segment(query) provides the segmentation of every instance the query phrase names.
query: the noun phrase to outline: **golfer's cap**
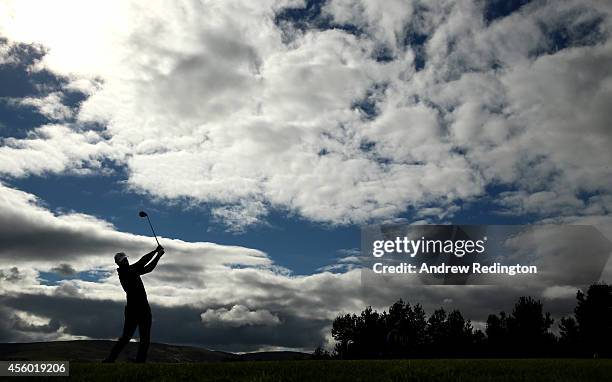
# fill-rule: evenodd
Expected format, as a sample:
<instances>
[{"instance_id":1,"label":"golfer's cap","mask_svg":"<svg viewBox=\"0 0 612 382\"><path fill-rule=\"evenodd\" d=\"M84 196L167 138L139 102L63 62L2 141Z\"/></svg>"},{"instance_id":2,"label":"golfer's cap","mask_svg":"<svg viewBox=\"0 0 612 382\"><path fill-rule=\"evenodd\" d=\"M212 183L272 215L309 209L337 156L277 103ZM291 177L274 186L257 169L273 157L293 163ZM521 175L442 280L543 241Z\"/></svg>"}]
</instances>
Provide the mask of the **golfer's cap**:
<instances>
[{"instance_id":1,"label":"golfer's cap","mask_svg":"<svg viewBox=\"0 0 612 382\"><path fill-rule=\"evenodd\" d=\"M120 263L122 261L127 258L126 254L122 252L118 252L114 257L114 259L116 263Z\"/></svg>"}]
</instances>

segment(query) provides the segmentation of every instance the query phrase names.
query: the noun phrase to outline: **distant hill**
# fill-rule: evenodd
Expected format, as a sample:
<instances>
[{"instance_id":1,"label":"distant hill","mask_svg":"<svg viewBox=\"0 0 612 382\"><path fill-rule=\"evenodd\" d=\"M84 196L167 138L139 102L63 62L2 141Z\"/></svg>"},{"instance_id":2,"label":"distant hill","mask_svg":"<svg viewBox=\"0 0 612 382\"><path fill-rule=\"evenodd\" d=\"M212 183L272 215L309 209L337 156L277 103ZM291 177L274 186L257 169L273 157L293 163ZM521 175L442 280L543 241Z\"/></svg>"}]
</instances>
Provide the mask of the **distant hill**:
<instances>
[{"instance_id":1,"label":"distant hill","mask_svg":"<svg viewBox=\"0 0 612 382\"><path fill-rule=\"evenodd\" d=\"M257 352L241 354L240 356L240 360L249 361L256 361L289 360L301 360L313 358L311 354L298 352L288 351L271 351L269 352Z\"/></svg>"},{"instance_id":2,"label":"distant hill","mask_svg":"<svg viewBox=\"0 0 612 382\"><path fill-rule=\"evenodd\" d=\"M68 360L74 362L98 362L107 356L115 342L103 340L78 340L73 341L38 342L32 343L0 343L0 360ZM178 363L211 362L227 361L286 360L306 359L311 358L310 354L305 353L284 351L272 352L261 352L238 354L210 350L198 347L170 345L159 343L151 343L148 355L148 361L153 362ZM120 356L117 362L124 362L135 359L138 346L138 342L130 342Z\"/></svg>"}]
</instances>

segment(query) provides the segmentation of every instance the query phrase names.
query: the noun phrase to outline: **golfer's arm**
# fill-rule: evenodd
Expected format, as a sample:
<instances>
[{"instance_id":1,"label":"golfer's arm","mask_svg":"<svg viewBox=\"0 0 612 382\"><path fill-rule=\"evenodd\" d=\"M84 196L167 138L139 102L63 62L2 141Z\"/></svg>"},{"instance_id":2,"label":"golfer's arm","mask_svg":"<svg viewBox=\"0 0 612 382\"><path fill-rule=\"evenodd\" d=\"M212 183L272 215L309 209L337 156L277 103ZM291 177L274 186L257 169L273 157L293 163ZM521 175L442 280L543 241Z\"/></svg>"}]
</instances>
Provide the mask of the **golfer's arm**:
<instances>
[{"instance_id":1,"label":"golfer's arm","mask_svg":"<svg viewBox=\"0 0 612 382\"><path fill-rule=\"evenodd\" d=\"M158 255L149 263L143 267L142 275L143 274L145 274L151 272L156 266L162 255Z\"/></svg>"},{"instance_id":2,"label":"golfer's arm","mask_svg":"<svg viewBox=\"0 0 612 382\"><path fill-rule=\"evenodd\" d=\"M153 251L148 253L144 255L135 263L134 262L134 267L139 268L144 268L144 267L153 257L156 252L156 250Z\"/></svg>"}]
</instances>

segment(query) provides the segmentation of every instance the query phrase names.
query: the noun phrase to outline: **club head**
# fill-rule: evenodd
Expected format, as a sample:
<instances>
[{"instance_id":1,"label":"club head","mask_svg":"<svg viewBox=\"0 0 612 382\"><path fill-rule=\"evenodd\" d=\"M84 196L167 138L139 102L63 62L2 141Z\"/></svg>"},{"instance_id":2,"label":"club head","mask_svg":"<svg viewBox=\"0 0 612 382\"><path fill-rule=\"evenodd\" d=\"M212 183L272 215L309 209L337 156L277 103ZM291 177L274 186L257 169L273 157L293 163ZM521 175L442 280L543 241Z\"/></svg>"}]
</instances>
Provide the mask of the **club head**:
<instances>
[{"instance_id":1,"label":"club head","mask_svg":"<svg viewBox=\"0 0 612 382\"><path fill-rule=\"evenodd\" d=\"M139 214L139 216L143 218L148 216L146 212L142 211L140 211Z\"/></svg>"}]
</instances>

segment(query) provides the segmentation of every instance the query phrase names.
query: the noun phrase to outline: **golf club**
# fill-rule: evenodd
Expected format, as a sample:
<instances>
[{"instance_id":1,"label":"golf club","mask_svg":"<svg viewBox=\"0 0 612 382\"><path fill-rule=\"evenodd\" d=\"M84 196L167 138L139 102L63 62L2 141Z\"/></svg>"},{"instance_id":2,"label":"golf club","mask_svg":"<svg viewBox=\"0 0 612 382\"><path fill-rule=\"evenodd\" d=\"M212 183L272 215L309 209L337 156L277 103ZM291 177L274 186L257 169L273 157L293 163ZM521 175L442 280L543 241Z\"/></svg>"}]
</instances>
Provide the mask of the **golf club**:
<instances>
[{"instance_id":1,"label":"golf club","mask_svg":"<svg viewBox=\"0 0 612 382\"><path fill-rule=\"evenodd\" d=\"M140 217L146 217L152 231L154 235L156 241L159 246L160 244L158 240L155 232L148 215L146 212L142 211L140 211L139 214Z\"/></svg>"}]
</instances>

